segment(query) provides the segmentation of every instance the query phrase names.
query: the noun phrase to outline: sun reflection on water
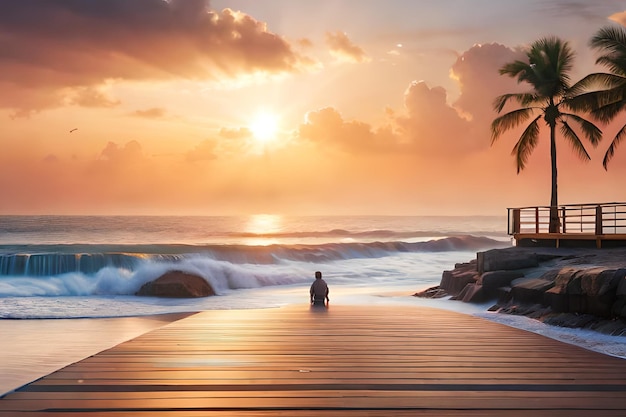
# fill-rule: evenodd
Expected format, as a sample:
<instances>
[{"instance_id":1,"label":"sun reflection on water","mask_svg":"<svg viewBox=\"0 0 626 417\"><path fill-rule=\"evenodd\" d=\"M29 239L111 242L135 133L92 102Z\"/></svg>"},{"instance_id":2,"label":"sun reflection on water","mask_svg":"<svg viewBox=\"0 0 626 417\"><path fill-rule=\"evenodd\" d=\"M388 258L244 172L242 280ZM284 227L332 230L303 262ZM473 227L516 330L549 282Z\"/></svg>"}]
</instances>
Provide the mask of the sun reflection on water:
<instances>
[{"instance_id":1,"label":"sun reflection on water","mask_svg":"<svg viewBox=\"0 0 626 417\"><path fill-rule=\"evenodd\" d=\"M265 246L279 243L279 239L275 236L272 235L283 231L282 216L274 214L256 214L250 216L245 226L245 231L253 235L248 239L248 243L254 245L260 245Z\"/></svg>"}]
</instances>

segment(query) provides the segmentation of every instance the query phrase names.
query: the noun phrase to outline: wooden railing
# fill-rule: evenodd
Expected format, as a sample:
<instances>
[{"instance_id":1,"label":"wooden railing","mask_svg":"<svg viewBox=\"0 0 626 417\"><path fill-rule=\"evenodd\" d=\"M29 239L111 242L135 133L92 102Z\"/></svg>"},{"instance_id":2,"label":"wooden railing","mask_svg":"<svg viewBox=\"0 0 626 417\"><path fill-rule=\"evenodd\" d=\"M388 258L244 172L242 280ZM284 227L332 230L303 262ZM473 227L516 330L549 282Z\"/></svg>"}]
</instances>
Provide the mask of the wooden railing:
<instances>
[{"instance_id":1,"label":"wooden railing","mask_svg":"<svg viewBox=\"0 0 626 417\"><path fill-rule=\"evenodd\" d=\"M563 205L558 207L559 223L559 234L586 234L601 235L626 234L626 203L592 203L590 204L581 204ZM549 233L550 206L534 206L532 207L508 208L508 235L523 234L532 234Z\"/></svg>"}]
</instances>

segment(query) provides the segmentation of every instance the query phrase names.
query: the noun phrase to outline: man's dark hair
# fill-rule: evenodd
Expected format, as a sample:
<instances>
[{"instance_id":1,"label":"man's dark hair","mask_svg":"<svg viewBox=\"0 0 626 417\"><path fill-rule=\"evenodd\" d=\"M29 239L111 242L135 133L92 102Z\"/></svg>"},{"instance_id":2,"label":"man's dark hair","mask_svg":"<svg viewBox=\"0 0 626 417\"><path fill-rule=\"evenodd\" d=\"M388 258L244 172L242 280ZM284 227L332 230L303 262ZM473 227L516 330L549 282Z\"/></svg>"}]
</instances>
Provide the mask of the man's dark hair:
<instances>
[{"instance_id":1,"label":"man's dark hair","mask_svg":"<svg viewBox=\"0 0 626 417\"><path fill-rule=\"evenodd\" d=\"M315 274L315 278L317 279L321 279L322 277L322 273L320 271L316 271Z\"/></svg>"}]
</instances>

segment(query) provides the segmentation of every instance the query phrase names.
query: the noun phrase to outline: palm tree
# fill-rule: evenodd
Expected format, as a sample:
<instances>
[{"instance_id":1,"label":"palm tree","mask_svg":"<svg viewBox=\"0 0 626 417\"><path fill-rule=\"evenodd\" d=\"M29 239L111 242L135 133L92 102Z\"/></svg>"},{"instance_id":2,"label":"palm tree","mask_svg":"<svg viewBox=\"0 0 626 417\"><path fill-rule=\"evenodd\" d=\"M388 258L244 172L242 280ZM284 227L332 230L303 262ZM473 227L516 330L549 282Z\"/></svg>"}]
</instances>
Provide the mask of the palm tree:
<instances>
[{"instance_id":1,"label":"palm tree","mask_svg":"<svg viewBox=\"0 0 626 417\"><path fill-rule=\"evenodd\" d=\"M521 107L497 117L491 124L492 144L505 132L520 125L532 117L531 121L522 133L512 151L512 155L516 157L517 173L525 168L528 158L538 144L540 128L539 121L542 116L550 131L551 189L549 233L559 233L557 174L556 129L560 125L560 133L582 160L589 160L590 157L578 135L569 123L574 123L594 147L598 144L602 136L600 129L590 122L578 115L565 112L570 109L569 105L570 78L569 73L572 69L574 54L568 44L556 37L547 37L535 41L526 52L527 62L518 60L506 64L499 70L499 74L517 78L518 83L524 82L532 86L532 91L523 93L512 93L499 96L494 102L494 108L499 115L510 100L516 101Z\"/></svg>"},{"instance_id":2,"label":"palm tree","mask_svg":"<svg viewBox=\"0 0 626 417\"><path fill-rule=\"evenodd\" d=\"M578 86L576 99L572 106L579 111L589 111L593 117L603 123L609 123L626 108L626 29L622 27L615 27L609 26L600 29L592 38L589 43L592 48L600 50L602 54L597 58L596 63L603 65L609 69L610 73L598 73L590 74L581 81ZM620 141L626 137L626 123L616 134L606 152L603 161L603 166L607 170L609 161L611 160ZM605 90L587 91L596 86L602 86Z\"/></svg>"}]
</instances>

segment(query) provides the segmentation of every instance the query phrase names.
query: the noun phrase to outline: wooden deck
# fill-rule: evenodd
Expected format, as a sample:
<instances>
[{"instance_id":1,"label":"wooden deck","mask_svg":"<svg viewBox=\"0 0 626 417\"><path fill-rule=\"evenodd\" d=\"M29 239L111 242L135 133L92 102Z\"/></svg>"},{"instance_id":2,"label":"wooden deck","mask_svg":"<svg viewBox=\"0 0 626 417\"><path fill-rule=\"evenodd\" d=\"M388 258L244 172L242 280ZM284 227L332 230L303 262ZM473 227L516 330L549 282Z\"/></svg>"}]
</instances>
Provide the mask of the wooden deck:
<instances>
[{"instance_id":1,"label":"wooden deck","mask_svg":"<svg viewBox=\"0 0 626 417\"><path fill-rule=\"evenodd\" d=\"M558 217L558 224L554 231L550 231L550 218L551 208L547 206L537 206L513 208L508 208L507 233L514 237L517 246L581 247L593 247L597 248L626 247L626 203L593 203L589 204L573 204L560 206L555 210Z\"/></svg>"},{"instance_id":2,"label":"wooden deck","mask_svg":"<svg viewBox=\"0 0 626 417\"><path fill-rule=\"evenodd\" d=\"M568 416L626 416L626 360L606 356L537 335L467 315L421 307L333 306L326 310L309 310L308 306L261 310L207 311L185 318L76 363L23 387L0 400L0 417L30 416L245 416L505 416L509 417Z\"/></svg>"},{"instance_id":3,"label":"wooden deck","mask_svg":"<svg viewBox=\"0 0 626 417\"><path fill-rule=\"evenodd\" d=\"M558 248L563 247L573 247L604 248L626 247L626 234L607 234L581 233L519 233L513 234L517 246L529 247L538 246L554 247Z\"/></svg>"}]
</instances>

